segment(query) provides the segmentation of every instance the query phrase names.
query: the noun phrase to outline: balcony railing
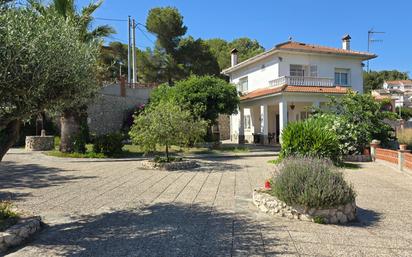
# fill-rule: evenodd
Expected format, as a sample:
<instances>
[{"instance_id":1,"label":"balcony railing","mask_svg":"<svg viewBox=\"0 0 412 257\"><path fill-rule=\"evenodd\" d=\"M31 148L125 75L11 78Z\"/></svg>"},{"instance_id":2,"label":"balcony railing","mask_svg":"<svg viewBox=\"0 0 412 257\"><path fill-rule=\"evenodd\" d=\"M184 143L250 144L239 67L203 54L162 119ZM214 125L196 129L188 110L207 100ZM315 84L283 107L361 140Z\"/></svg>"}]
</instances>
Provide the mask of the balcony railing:
<instances>
[{"instance_id":1,"label":"balcony railing","mask_svg":"<svg viewBox=\"0 0 412 257\"><path fill-rule=\"evenodd\" d=\"M329 87L333 87L334 85L334 79L330 78L308 77L283 76L273 80L269 81L269 85L272 87L280 86L284 85L299 86L310 86Z\"/></svg>"}]
</instances>

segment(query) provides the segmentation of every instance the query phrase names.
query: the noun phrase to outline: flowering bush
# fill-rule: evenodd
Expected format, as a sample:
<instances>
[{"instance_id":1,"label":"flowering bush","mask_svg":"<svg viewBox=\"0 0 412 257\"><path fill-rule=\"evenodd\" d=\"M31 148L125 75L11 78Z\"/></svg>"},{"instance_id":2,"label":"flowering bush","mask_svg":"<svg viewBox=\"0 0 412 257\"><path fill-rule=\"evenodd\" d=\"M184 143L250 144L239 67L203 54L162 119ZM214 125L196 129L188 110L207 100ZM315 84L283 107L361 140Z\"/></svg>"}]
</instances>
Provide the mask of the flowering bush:
<instances>
[{"instance_id":1,"label":"flowering bush","mask_svg":"<svg viewBox=\"0 0 412 257\"><path fill-rule=\"evenodd\" d=\"M328 160L318 158L300 157L290 157L285 159L277 166L278 170L278 174L273 179L272 189L270 193L289 205L299 205L307 207L322 208L336 207L342 205L355 201L356 194L351 185L346 183L342 173Z\"/></svg>"}]
</instances>

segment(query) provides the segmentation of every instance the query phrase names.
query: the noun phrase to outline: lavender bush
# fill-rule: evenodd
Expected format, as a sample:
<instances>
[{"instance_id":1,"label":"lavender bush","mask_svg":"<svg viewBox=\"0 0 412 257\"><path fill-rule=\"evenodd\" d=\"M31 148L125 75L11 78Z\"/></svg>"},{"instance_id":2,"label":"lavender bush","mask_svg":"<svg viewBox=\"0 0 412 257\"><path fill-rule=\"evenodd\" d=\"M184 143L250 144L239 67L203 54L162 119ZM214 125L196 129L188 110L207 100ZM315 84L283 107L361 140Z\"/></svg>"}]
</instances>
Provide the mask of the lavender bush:
<instances>
[{"instance_id":1,"label":"lavender bush","mask_svg":"<svg viewBox=\"0 0 412 257\"><path fill-rule=\"evenodd\" d=\"M298 205L307 207L322 208L336 207L354 201L356 196L352 186L345 181L342 173L333 164L330 160L311 157L289 157L284 159L277 167L277 173L274 177L271 193L272 194L289 205Z\"/></svg>"}]
</instances>

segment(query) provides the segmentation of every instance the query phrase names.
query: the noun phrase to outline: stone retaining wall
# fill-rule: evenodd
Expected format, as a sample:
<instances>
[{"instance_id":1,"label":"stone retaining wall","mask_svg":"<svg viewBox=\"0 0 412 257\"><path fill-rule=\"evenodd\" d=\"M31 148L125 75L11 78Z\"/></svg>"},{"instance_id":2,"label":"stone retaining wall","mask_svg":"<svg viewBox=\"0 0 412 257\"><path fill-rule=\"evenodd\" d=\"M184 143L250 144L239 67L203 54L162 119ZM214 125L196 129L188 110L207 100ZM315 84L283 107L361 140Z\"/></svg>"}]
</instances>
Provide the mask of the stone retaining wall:
<instances>
[{"instance_id":1,"label":"stone retaining wall","mask_svg":"<svg viewBox=\"0 0 412 257\"><path fill-rule=\"evenodd\" d=\"M370 162L372 161L372 157L369 155L348 155L344 157L345 162L346 161L353 162Z\"/></svg>"},{"instance_id":2,"label":"stone retaining wall","mask_svg":"<svg viewBox=\"0 0 412 257\"><path fill-rule=\"evenodd\" d=\"M3 232L0 232L0 253L4 252L8 249L19 245L22 243L35 233L41 229L41 221L40 217L33 217L29 218L23 218L15 225Z\"/></svg>"},{"instance_id":3,"label":"stone retaining wall","mask_svg":"<svg viewBox=\"0 0 412 257\"><path fill-rule=\"evenodd\" d=\"M182 161L166 163L161 163L155 162L151 160L144 160L146 161L142 161L142 166L148 168L152 169L167 170L185 170L195 168L199 166L196 161L191 161L193 160L187 161Z\"/></svg>"},{"instance_id":4,"label":"stone retaining wall","mask_svg":"<svg viewBox=\"0 0 412 257\"><path fill-rule=\"evenodd\" d=\"M296 206L292 207L265 192L264 190L255 189L253 193L253 203L263 212L276 216L287 217L291 219L296 219L305 221L320 222L315 219L322 218L324 223L328 223L335 224L339 223L343 224L356 219L356 206L355 202L340 206L335 208L327 209L305 208L306 207Z\"/></svg>"},{"instance_id":5,"label":"stone retaining wall","mask_svg":"<svg viewBox=\"0 0 412 257\"><path fill-rule=\"evenodd\" d=\"M52 150L54 147L54 136L27 136L26 139L25 145L25 149L29 151L45 151Z\"/></svg>"}]
</instances>

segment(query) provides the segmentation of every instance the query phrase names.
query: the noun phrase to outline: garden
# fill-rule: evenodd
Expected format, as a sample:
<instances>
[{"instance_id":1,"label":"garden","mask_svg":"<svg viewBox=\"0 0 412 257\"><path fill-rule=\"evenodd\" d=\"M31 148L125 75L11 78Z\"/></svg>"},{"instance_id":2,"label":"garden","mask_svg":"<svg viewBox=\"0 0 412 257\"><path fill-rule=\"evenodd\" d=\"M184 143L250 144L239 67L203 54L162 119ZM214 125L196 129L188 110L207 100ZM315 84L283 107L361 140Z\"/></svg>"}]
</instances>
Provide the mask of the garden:
<instances>
[{"instance_id":1,"label":"garden","mask_svg":"<svg viewBox=\"0 0 412 257\"><path fill-rule=\"evenodd\" d=\"M342 171L342 167L348 167L346 161L352 156L369 155L370 141L377 140L384 146L389 147L401 143L410 143L412 134L407 130L398 133L398 138L395 137L394 129L386 121L398 119L397 114L383 110L382 103L376 102L371 95L350 92L339 98L332 98L325 109L316 108L312 110L313 115L306 120L297 122L289 123L282 133L282 145L279 158L271 163L276 165L273 177L266 182L265 189L254 190L254 202L262 211L275 215L321 223L345 223L356 219L356 192L352 185L345 181Z\"/></svg>"}]
</instances>

